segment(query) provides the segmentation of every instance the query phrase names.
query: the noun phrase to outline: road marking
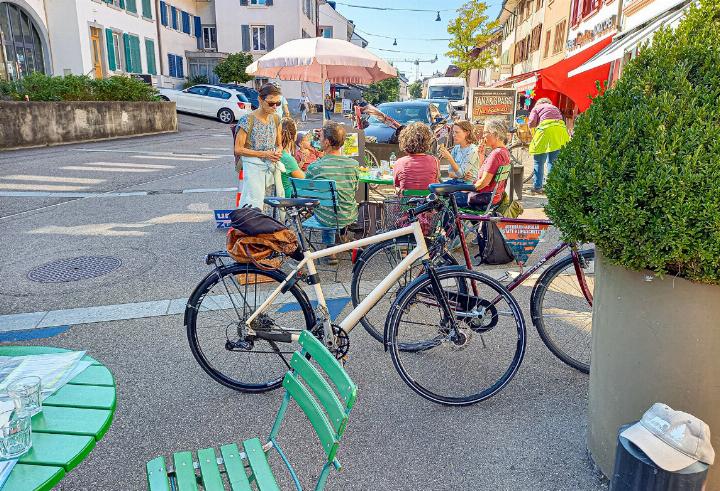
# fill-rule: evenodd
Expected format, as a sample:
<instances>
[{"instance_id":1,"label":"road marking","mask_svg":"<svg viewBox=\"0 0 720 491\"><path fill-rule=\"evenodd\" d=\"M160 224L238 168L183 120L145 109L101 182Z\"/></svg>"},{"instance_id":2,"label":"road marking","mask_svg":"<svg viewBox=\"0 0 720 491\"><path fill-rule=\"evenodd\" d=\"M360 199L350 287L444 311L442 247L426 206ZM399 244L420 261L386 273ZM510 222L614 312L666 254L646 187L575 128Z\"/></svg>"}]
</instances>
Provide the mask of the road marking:
<instances>
[{"instance_id":1,"label":"road marking","mask_svg":"<svg viewBox=\"0 0 720 491\"><path fill-rule=\"evenodd\" d=\"M67 325L88 324L102 322L148 318L182 314L185 310L188 298L176 298L176 299L109 305L18 314L0 315L0 332L23 331ZM335 296L326 296L328 305L332 305L334 313L339 314L348 302L349 298L343 288L335 288L331 285L323 289L329 294L334 292ZM205 296L203 305L212 306L216 309L231 308L232 306L227 295ZM290 311L298 307L294 304L288 304L280 310ZM270 290L266 292L258 292L258 302L262 293L269 294ZM207 310L215 310L211 307Z\"/></svg>"},{"instance_id":2,"label":"road marking","mask_svg":"<svg viewBox=\"0 0 720 491\"><path fill-rule=\"evenodd\" d=\"M88 186L79 186L57 185L30 184L10 183L0 183L0 189L22 191L22 190L37 191L53 191L60 192L77 191L88 188Z\"/></svg>"},{"instance_id":3,"label":"road marking","mask_svg":"<svg viewBox=\"0 0 720 491\"><path fill-rule=\"evenodd\" d=\"M65 166L60 169L69 170L89 171L106 172L132 172L139 173L152 172L157 171L152 169L124 168L109 168L105 167L85 166Z\"/></svg>"},{"instance_id":4,"label":"road marking","mask_svg":"<svg viewBox=\"0 0 720 491\"><path fill-rule=\"evenodd\" d=\"M175 166L156 164L144 164L130 163L108 162L90 162L86 165L109 167L118 167L139 168L154 169L152 170L170 169L175 168Z\"/></svg>"},{"instance_id":5,"label":"road marking","mask_svg":"<svg viewBox=\"0 0 720 491\"><path fill-rule=\"evenodd\" d=\"M174 156L147 155L146 155L132 155L133 158L151 159L166 160L183 160L190 161L205 162L209 161L214 160L221 157L206 157L194 156L190 157Z\"/></svg>"},{"instance_id":6,"label":"road marking","mask_svg":"<svg viewBox=\"0 0 720 491\"><path fill-rule=\"evenodd\" d=\"M97 184L107 181L104 179L83 178L77 177L64 177L52 176L30 175L10 175L0 177L0 179L7 180L34 181L80 184Z\"/></svg>"},{"instance_id":7,"label":"road marking","mask_svg":"<svg viewBox=\"0 0 720 491\"><path fill-rule=\"evenodd\" d=\"M31 191L0 191L0 197L19 197L60 198L106 198L158 195L187 194L195 194L225 192L232 192L234 193L238 191L238 187L228 187L224 188L205 188L178 190L140 191L116 192L53 192Z\"/></svg>"},{"instance_id":8,"label":"road marking","mask_svg":"<svg viewBox=\"0 0 720 491\"><path fill-rule=\"evenodd\" d=\"M175 155L182 156L190 156L195 157L199 156L210 157L220 157L225 155L198 153L184 152L184 153L164 151L155 151L133 150L120 150L98 149L78 149L79 151L92 152L118 153L139 154L156 155L171 156ZM213 148L213 150L227 150L227 148Z\"/></svg>"}]
</instances>

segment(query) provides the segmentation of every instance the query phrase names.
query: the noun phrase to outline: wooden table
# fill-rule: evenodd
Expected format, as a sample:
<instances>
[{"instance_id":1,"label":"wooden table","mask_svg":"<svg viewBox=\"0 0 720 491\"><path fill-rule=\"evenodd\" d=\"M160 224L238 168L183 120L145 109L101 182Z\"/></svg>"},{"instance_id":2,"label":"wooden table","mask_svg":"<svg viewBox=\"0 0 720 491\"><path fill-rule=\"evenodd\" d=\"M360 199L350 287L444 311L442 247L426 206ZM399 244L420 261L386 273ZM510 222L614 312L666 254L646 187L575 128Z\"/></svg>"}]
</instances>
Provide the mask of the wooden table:
<instances>
[{"instance_id":1,"label":"wooden table","mask_svg":"<svg viewBox=\"0 0 720 491\"><path fill-rule=\"evenodd\" d=\"M107 368L89 356L82 358L93 364L43 401L43 411L32 417L32 449L19 458L1 491L50 490L70 471L86 458L111 425L116 404L116 391L114 378ZM58 348L19 346L1 346L0 356L12 356L33 355L64 352L68 350Z\"/></svg>"}]
</instances>

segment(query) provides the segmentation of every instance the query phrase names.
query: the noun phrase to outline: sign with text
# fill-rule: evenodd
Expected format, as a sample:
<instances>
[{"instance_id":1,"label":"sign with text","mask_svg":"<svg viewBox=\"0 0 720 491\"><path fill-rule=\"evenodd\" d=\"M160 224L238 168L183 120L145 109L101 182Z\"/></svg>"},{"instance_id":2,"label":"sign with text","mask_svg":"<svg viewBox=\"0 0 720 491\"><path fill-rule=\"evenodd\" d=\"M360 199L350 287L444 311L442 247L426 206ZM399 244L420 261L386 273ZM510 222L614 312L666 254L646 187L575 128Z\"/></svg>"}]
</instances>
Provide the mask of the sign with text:
<instances>
[{"instance_id":1,"label":"sign with text","mask_svg":"<svg viewBox=\"0 0 720 491\"><path fill-rule=\"evenodd\" d=\"M518 264L524 264L535 249L550 225L546 224L528 223L506 223L500 222L498 226L502 233L508 246L512 251Z\"/></svg>"},{"instance_id":2,"label":"sign with text","mask_svg":"<svg viewBox=\"0 0 720 491\"><path fill-rule=\"evenodd\" d=\"M471 113L472 123L481 124L490 119L501 119L506 120L508 124L508 128L512 128L515 116L516 100L516 89L494 88L473 88L471 91Z\"/></svg>"}]
</instances>

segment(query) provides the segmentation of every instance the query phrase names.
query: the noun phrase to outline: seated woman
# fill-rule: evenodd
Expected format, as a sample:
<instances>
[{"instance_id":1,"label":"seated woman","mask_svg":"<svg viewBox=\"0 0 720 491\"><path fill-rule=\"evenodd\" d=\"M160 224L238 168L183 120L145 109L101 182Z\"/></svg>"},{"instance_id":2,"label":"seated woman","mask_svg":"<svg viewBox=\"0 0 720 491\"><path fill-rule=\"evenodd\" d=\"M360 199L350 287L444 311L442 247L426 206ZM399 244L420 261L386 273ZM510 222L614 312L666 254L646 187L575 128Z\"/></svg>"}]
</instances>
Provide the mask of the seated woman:
<instances>
[{"instance_id":1,"label":"seated woman","mask_svg":"<svg viewBox=\"0 0 720 491\"><path fill-rule=\"evenodd\" d=\"M460 192L455 195L459 207L478 209L484 211L490 203L493 190L497 190L493 199L493 206L501 202L505 188L506 180L495 183L495 176L499 167L509 165L511 161L509 152L506 146L508 135L507 123L502 120L490 120L485 123L484 130L484 144L492 149L480 169L480 177L474 182L474 186L477 191L468 193ZM481 144L479 152L484 148Z\"/></svg>"},{"instance_id":2,"label":"seated woman","mask_svg":"<svg viewBox=\"0 0 720 491\"><path fill-rule=\"evenodd\" d=\"M306 171L308 166L323 156L323 152L315 149L311 144L312 134L310 131L302 133L298 133L296 140L296 145L297 149L294 154L296 160L303 171Z\"/></svg>"},{"instance_id":3,"label":"seated woman","mask_svg":"<svg viewBox=\"0 0 720 491\"><path fill-rule=\"evenodd\" d=\"M433 133L426 124L419 122L414 122L405 127L400 134L399 141L400 150L408 154L396 161L393 173L394 184L397 191L410 190L426 190L430 184L439 182L439 163L436 157L428 154L434 139Z\"/></svg>"},{"instance_id":4,"label":"seated woman","mask_svg":"<svg viewBox=\"0 0 720 491\"><path fill-rule=\"evenodd\" d=\"M450 165L449 176L450 174L450 183L460 184L465 183L473 183L478 177L478 173L480 158L477 145L473 127L469 121L463 120L454 123L452 128L453 138L455 145L450 151L444 145L440 146L439 151L441 158L449 161Z\"/></svg>"},{"instance_id":5,"label":"seated woman","mask_svg":"<svg viewBox=\"0 0 720 491\"><path fill-rule=\"evenodd\" d=\"M281 178L286 197L293 196L293 189L289 177L304 179L306 174L301 169L293 155L295 152L295 144L297 129L295 121L291 118L284 118L281 123L281 134L282 154L280 160L284 166L285 170L281 172Z\"/></svg>"}]
</instances>

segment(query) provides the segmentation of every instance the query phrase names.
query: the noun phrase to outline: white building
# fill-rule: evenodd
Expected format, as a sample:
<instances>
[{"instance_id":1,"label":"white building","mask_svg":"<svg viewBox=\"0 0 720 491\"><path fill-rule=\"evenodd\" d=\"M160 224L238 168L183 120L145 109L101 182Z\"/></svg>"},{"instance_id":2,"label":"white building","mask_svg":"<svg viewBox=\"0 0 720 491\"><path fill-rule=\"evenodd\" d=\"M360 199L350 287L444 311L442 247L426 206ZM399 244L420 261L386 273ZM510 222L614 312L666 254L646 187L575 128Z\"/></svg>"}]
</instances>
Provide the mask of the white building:
<instances>
[{"instance_id":1,"label":"white building","mask_svg":"<svg viewBox=\"0 0 720 491\"><path fill-rule=\"evenodd\" d=\"M335 2L330 1L319 4L319 36L328 38L339 39L347 41L351 41L354 33L354 24L337 11L335 7Z\"/></svg>"}]
</instances>

